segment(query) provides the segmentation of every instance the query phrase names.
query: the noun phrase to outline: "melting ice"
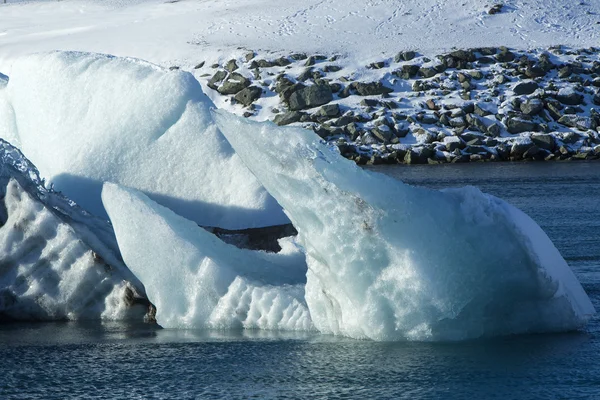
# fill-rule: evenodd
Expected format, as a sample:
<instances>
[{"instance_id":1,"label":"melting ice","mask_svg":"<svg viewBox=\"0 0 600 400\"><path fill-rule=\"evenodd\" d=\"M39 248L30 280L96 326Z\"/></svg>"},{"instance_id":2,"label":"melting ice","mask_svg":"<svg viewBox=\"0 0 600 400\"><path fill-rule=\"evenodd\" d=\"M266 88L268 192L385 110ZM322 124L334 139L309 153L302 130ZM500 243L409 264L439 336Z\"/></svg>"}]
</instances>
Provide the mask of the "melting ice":
<instances>
[{"instance_id":1,"label":"melting ice","mask_svg":"<svg viewBox=\"0 0 600 400\"><path fill-rule=\"evenodd\" d=\"M305 249L308 263L306 299L314 325L320 332L380 340L414 339L419 340L456 340L485 336L534 332L565 331L582 327L594 312L591 302L572 272L550 240L536 223L518 209L473 187L441 191L410 186L386 176L363 170L320 141L315 134L301 128L282 128L270 123L255 123L218 110L215 116L218 126L247 166L283 207L299 233L299 242Z\"/></svg>"}]
</instances>

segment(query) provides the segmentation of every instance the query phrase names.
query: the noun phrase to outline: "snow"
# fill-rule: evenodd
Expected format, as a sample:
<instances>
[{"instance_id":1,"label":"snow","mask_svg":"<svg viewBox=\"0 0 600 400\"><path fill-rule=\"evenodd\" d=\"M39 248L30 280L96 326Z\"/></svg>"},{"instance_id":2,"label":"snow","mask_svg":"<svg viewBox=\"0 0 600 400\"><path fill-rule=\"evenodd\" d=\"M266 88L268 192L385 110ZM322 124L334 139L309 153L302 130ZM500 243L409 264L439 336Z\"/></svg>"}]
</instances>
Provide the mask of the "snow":
<instances>
[{"instance_id":1,"label":"snow","mask_svg":"<svg viewBox=\"0 0 600 400\"><path fill-rule=\"evenodd\" d=\"M495 15L487 15L492 3L486 0L465 0L460 3L440 0L375 0L367 2L360 0L291 0L275 3L271 0L234 0L176 1L150 0L96 1L68 0L57 2L32 1L23 3L9 0L7 5L0 5L0 72L9 73L11 60L20 55L59 49L97 52L141 58L165 66L177 64L190 69L198 62L209 56L211 62L228 59L239 48L273 51L297 51L351 54L360 65L382 53L393 54L399 50L416 49L429 54L455 47L509 46L524 49L560 44L584 47L597 45L600 35L597 25L600 3L593 1L584 2L559 0L505 0L502 12Z\"/></svg>"},{"instance_id":2,"label":"snow","mask_svg":"<svg viewBox=\"0 0 600 400\"><path fill-rule=\"evenodd\" d=\"M137 188L181 215L202 225L236 229L280 224L288 222L279 206L244 166L215 126L208 111L212 104L192 75L182 71L170 71L140 60L76 52L53 52L23 57L16 61L6 89L0 89L0 112L4 111L7 116L0 125L0 136L14 142L38 167L52 185L91 212L99 216L106 216L100 198L102 183L108 180Z\"/></svg>"},{"instance_id":3,"label":"snow","mask_svg":"<svg viewBox=\"0 0 600 400\"><path fill-rule=\"evenodd\" d=\"M320 332L378 340L457 340L495 335L572 330L582 327L595 311L588 297L550 240L533 220L512 206L473 187L441 191L409 186L383 175L363 170L350 161L343 159L336 150L321 143L316 135L301 128L281 128L269 123L256 123L216 110L215 117L220 128L244 162L283 207L299 233L298 241L306 250L308 267L306 289L306 299L314 325Z\"/></svg>"},{"instance_id":4,"label":"snow","mask_svg":"<svg viewBox=\"0 0 600 400\"><path fill-rule=\"evenodd\" d=\"M0 319L28 320L133 319L141 321L150 309L143 286L131 273L121 261L113 231L108 223L90 215L62 196L44 188L35 168L19 151L4 141L0 141L0 193L3 198L0 217Z\"/></svg>"},{"instance_id":5,"label":"snow","mask_svg":"<svg viewBox=\"0 0 600 400\"><path fill-rule=\"evenodd\" d=\"M102 199L114 226L119 246L127 265L136 276L144 282L149 297L157 307L157 322L165 328L230 329L311 330L313 326L304 298L304 289L306 266L304 261L298 262L298 249L294 249L287 243L283 243L283 253L271 257L261 252L239 249L223 242L215 236L153 201L140 192L113 184L105 183L102 193Z\"/></svg>"}]
</instances>

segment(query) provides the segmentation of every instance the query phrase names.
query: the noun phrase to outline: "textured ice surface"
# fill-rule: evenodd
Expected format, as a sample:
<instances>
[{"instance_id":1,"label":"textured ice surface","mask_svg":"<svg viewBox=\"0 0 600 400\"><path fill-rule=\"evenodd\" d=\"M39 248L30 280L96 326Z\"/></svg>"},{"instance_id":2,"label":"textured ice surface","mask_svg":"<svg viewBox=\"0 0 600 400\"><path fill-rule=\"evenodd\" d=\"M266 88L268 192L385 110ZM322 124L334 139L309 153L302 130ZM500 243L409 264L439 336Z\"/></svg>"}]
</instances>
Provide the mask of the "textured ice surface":
<instances>
[{"instance_id":1,"label":"textured ice surface","mask_svg":"<svg viewBox=\"0 0 600 400\"><path fill-rule=\"evenodd\" d=\"M45 188L40 180L35 167L16 149L0 139L0 193L2 200L0 207L0 319L31 320L122 319L143 319L149 305L142 285L125 266L120 258L114 234L108 223L90 215L66 198Z\"/></svg>"},{"instance_id":2,"label":"textured ice surface","mask_svg":"<svg viewBox=\"0 0 600 400\"><path fill-rule=\"evenodd\" d=\"M15 142L54 186L83 207L100 216L105 216L100 197L103 181L120 183L143 191L156 201L174 210L179 214L202 225L233 229L273 225L288 222L280 207L245 167L215 126L209 112L212 103L203 93L199 84L189 72L166 70L143 61L102 55L71 52L55 52L24 57L15 61L5 95L0 96L0 135Z\"/></svg>"},{"instance_id":3,"label":"textured ice surface","mask_svg":"<svg viewBox=\"0 0 600 400\"><path fill-rule=\"evenodd\" d=\"M304 286L306 279L306 263L298 257L298 251L288 242L282 242L282 253L273 256L262 252L239 249L223 242L217 237L151 200L142 193L113 184L105 183L102 193L102 200L114 226L119 246L126 264L137 277L143 281L149 297L157 307L157 322L165 328L216 328L220 329L255 328L279 330L310 330L313 326L304 299Z\"/></svg>"},{"instance_id":4,"label":"textured ice surface","mask_svg":"<svg viewBox=\"0 0 600 400\"><path fill-rule=\"evenodd\" d=\"M381 340L411 339L422 340L455 340L485 336L531 332L563 331L581 328L595 311L589 299L563 258L539 226L523 213L500 199L485 194L473 187L441 191L410 186L386 176L363 170L320 142L316 134L300 128L281 128L269 123L264 124L247 121L219 111L216 115L217 124L248 167L284 208L299 233L299 241L306 250L308 264L306 298L314 325L320 332Z\"/></svg>"}]
</instances>

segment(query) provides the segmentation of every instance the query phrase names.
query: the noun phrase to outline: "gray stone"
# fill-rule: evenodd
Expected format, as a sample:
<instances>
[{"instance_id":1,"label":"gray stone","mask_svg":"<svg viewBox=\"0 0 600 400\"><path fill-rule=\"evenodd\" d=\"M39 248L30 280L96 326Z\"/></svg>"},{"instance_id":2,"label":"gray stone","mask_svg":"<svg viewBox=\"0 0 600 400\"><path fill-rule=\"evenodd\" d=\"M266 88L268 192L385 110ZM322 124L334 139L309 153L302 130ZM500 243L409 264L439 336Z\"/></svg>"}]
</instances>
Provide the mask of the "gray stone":
<instances>
[{"instance_id":1,"label":"gray stone","mask_svg":"<svg viewBox=\"0 0 600 400\"><path fill-rule=\"evenodd\" d=\"M317 113L319 116L332 118L336 117L340 115L340 109L338 104L328 104L323 106L322 106Z\"/></svg>"},{"instance_id":2,"label":"gray stone","mask_svg":"<svg viewBox=\"0 0 600 400\"><path fill-rule=\"evenodd\" d=\"M499 124L498 123L494 123L489 126L488 125L487 132L488 134L493 137L497 137L500 136L501 132L501 128Z\"/></svg>"},{"instance_id":3,"label":"gray stone","mask_svg":"<svg viewBox=\"0 0 600 400\"><path fill-rule=\"evenodd\" d=\"M490 107L481 103L475 103L473 107L473 112L478 115L484 117L492 114L493 112L488 108Z\"/></svg>"},{"instance_id":4,"label":"gray stone","mask_svg":"<svg viewBox=\"0 0 600 400\"><path fill-rule=\"evenodd\" d=\"M217 91L218 85L216 84L224 80L227 76L227 72L222 70L218 70L208 82L207 85L210 88Z\"/></svg>"},{"instance_id":5,"label":"gray stone","mask_svg":"<svg viewBox=\"0 0 600 400\"><path fill-rule=\"evenodd\" d=\"M236 101L244 105L244 106L248 106L258 99L259 99L262 93L262 88L255 86L250 86L243 89L237 93L234 97Z\"/></svg>"},{"instance_id":6,"label":"gray stone","mask_svg":"<svg viewBox=\"0 0 600 400\"><path fill-rule=\"evenodd\" d=\"M467 114L466 118L469 125L471 129L484 133L487 131L487 128L483 121L478 116L471 114Z\"/></svg>"},{"instance_id":7,"label":"gray stone","mask_svg":"<svg viewBox=\"0 0 600 400\"><path fill-rule=\"evenodd\" d=\"M516 117L512 117L507 120L506 124L508 132L515 134L525 132L530 132L535 130L536 124L532 121Z\"/></svg>"},{"instance_id":8,"label":"gray stone","mask_svg":"<svg viewBox=\"0 0 600 400\"><path fill-rule=\"evenodd\" d=\"M403 79L409 79L417 75L418 72L420 67L417 65L403 65L401 69L395 71L391 74L398 76Z\"/></svg>"},{"instance_id":9,"label":"gray stone","mask_svg":"<svg viewBox=\"0 0 600 400\"><path fill-rule=\"evenodd\" d=\"M588 117L573 115L563 115L557 122L561 124L569 127L573 127L582 130L594 130L598 127L595 119Z\"/></svg>"},{"instance_id":10,"label":"gray stone","mask_svg":"<svg viewBox=\"0 0 600 400\"><path fill-rule=\"evenodd\" d=\"M299 122L303 115L304 114L298 111L291 111L289 112L284 113L280 114L277 114L274 119L273 122L280 126L287 125L295 122Z\"/></svg>"},{"instance_id":11,"label":"gray stone","mask_svg":"<svg viewBox=\"0 0 600 400\"><path fill-rule=\"evenodd\" d=\"M202 68L205 64L205 61L203 61L201 62L194 67L194 69L198 69Z\"/></svg>"},{"instance_id":12,"label":"gray stone","mask_svg":"<svg viewBox=\"0 0 600 400\"><path fill-rule=\"evenodd\" d=\"M223 84L217 89L220 94L227 95L235 94L252 84L250 80L239 74L234 72L230 74Z\"/></svg>"},{"instance_id":13,"label":"gray stone","mask_svg":"<svg viewBox=\"0 0 600 400\"><path fill-rule=\"evenodd\" d=\"M413 51L407 51L405 52L399 52L394 58L394 62L399 63L397 62L405 61L409 61L415 58L417 54Z\"/></svg>"},{"instance_id":14,"label":"gray stone","mask_svg":"<svg viewBox=\"0 0 600 400\"><path fill-rule=\"evenodd\" d=\"M232 72L238 69L239 68L235 59L232 59L228 61L224 67L228 72Z\"/></svg>"},{"instance_id":15,"label":"gray stone","mask_svg":"<svg viewBox=\"0 0 600 400\"><path fill-rule=\"evenodd\" d=\"M290 110L294 111L311 108L325 104L333 100L333 95L330 87L326 84L316 84L314 85L304 87L292 93L289 98L288 103Z\"/></svg>"},{"instance_id":16,"label":"gray stone","mask_svg":"<svg viewBox=\"0 0 600 400\"><path fill-rule=\"evenodd\" d=\"M513 89L513 92L517 95L528 95L532 93L539 88L539 86L536 82L532 81L527 81L525 82L521 82L515 85Z\"/></svg>"},{"instance_id":17,"label":"gray stone","mask_svg":"<svg viewBox=\"0 0 600 400\"><path fill-rule=\"evenodd\" d=\"M433 114L423 114L421 118L420 122L424 124L436 124L439 120L437 116Z\"/></svg>"},{"instance_id":18,"label":"gray stone","mask_svg":"<svg viewBox=\"0 0 600 400\"><path fill-rule=\"evenodd\" d=\"M563 104L570 105L580 105L583 101L583 96L575 91L574 89L570 88L564 88L558 91L557 100Z\"/></svg>"},{"instance_id":19,"label":"gray stone","mask_svg":"<svg viewBox=\"0 0 600 400\"><path fill-rule=\"evenodd\" d=\"M520 108L523 113L527 115L536 115L541 111L543 110L544 106L544 104L542 100L537 98L531 98L524 101L520 104Z\"/></svg>"},{"instance_id":20,"label":"gray stone","mask_svg":"<svg viewBox=\"0 0 600 400\"><path fill-rule=\"evenodd\" d=\"M516 159L522 159L523 155L532 147L535 145L530 141L524 140L521 141L515 141L512 146L510 152L510 156Z\"/></svg>"},{"instance_id":21,"label":"gray stone","mask_svg":"<svg viewBox=\"0 0 600 400\"><path fill-rule=\"evenodd\" d=\"M555 140L553 135L547 134L534 133L530 137L532 141L537 147L551 151L553 151L555 146Z\"/></svg>"},{"instance_id":22,"label":"gray stone","mask_svg":"<svg viewBox=\"0 0 600 400\"><path fill-rule=\"evenodd\" d=\"M366 107L375 107L379 106L380 102L378 100L374 99L362 99L360 103L361 106Z\"/></svg>"},{"instance_id":23,"label":"gray stone","mask_svg":"<svg viewBox=\"0 0 600 400\"><path fill-rule=\"evenodd\" d=\"M421 67L418 72L421 77L425 78L429 78L434 77L438 73L434 68L428 67Z\"/></svg>"},{"instance_id":24,"label":"gray stone","mask_svg":"<svg viewBox=\"0 0 600 400\"><path fill-rule=\"evenodd\" d=\"M394 92L391 88L384 86L382 82L378 81L379 82L362 83L364 82L354 82L354 86L358 94L362 96L366 96L388 94Z\"/></svg>"}]
</instances>

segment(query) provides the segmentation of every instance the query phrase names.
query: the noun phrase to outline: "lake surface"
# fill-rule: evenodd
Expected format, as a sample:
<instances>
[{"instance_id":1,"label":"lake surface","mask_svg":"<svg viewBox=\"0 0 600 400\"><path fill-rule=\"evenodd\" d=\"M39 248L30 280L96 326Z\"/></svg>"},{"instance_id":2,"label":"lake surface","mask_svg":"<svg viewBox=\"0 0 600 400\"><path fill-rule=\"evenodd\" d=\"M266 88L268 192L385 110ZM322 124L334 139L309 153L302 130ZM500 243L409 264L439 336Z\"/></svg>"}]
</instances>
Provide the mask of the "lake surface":
<instances>
[{"instance_id":1,"label":"lake surface","mask_svg":"<svg viewBox=\"0 0 600 400\"><path fill-rule=\"evenodd\" d=\"M439 399L600 399L600 318L595 316L585 331L564 334L518 336L456 343L380 343L309 334L276 334L265 332L209 332L162 330L142 325L86 323L14 324L0 326L0 399L126 398L197 399L224 398ZM424 166L371 167L410 183L436 188L472 185L506 200L528 213L549 235L577 275L596 307L600 310L600 163L507 163Z\"/></svg>"}]
</instances>

